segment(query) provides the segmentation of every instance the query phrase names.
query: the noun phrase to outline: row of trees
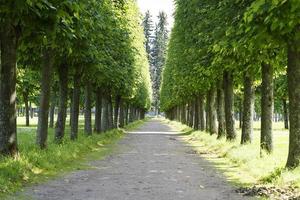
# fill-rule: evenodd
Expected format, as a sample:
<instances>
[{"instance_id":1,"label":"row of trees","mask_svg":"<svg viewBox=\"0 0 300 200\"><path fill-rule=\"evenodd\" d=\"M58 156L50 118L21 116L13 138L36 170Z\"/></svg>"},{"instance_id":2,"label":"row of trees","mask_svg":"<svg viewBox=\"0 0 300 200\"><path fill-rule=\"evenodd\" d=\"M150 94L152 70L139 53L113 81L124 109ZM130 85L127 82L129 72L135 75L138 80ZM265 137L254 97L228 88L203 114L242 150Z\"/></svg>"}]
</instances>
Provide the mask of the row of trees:
<instances>
[{"instance_id":1,"label":"row of trees","mask_svg":"<svg viewBox=\"0 0 300 200\"><path fill-rule=\"evenodd\" d=\"M261 150L271 153L273 149L272 136L272 128L274 101L274 95L277 102L282 102L286 122L288 120L287 113L287 103L289 107L290 136L289 153L286 167L293 168L299 166L300 161L300 28L299 14L300 10L300 1L272 1L258 0L244 1L226 0L222 1L208 0L198 0L192 1L176 0L175 26L172 31L168 51L167 63L163 75L161 94L162 107L169 118L179 120L197 129L206 130L213 134L218 134L218 138L225 137L230 141L237 139L234 121L234 97L240 97L242 104L242 131L241 144L246 144L252 142L254 102L260 97L260 104L259 109L261 117Z\"/></svg>"},{"instance_id":2,"label":"row of trees","mask_svg":"<svg viewBox=\"0 0 300 200\"><path fill-rule=\"evenodd\" d=\"M164 12L159 12L158 18L158 22L154 28L152 17L148 10L145 14L143 21L144 32L146 40L145 41L145 46L150 66L150 71L152 87L153 95L152 93L153 101L152 107L153 107L156 114L160 113L159 112L160 102L160 88L162 77L163 66L165 65L168 37L168 32L167 28L168 24L167 19L167 14Z\"/></svg>"},{"instance_id":3,"label":"row of trees","mask_svg":"<svg viewBox=\"0 0 300 200\"><path fill-rule=\"evenodd\" d=\"M14 155L17 151L16 99L20 104L25 103L27 120L29 125L29 101L38 104L38 124L36 142L40 148L45 148L47 143L50 109L50 126L53 126L53 110L58 102L58 112L55 130L55 141L60 143L64 137L68 103L71 99L71 126L70 139L77 140L80 105L84 104L85 130L87 135L92 134L92 108L95 107L95 124L94 129L97 133L121 126L136 119L143 118L146 110L150 107L151 88L150 83L149 66L144 45L143 29L141 25L142 21L138 8L134 0L105 0L101 1L93 0L53 0L1 1L0 14L0 37L1 49L0 82L0 153Z\"/></svg>"}]
</instances>

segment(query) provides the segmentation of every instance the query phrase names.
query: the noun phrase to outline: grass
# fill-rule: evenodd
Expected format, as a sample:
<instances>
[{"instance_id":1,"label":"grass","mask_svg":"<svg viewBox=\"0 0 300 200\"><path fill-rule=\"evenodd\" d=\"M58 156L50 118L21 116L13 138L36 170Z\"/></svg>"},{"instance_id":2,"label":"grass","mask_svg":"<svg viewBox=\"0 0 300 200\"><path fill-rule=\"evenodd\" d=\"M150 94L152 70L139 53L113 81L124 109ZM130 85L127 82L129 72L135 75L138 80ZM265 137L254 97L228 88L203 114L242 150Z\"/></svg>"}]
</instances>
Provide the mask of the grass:
<instances>
[{"instance_id":1,"label":"grass","mask_svg":"<svg viewBox=\"0 0 300 200\"><path fill-rule=\"evenodd\" d=\"M246 145L240 145L241 130L237 128L238 132L237 142L227 142L224 138L220 140L216 140L216 135L211 135L205 132L195 131L188 127L177 122L168 121L166 122L174 126L186 134L183 134L182 139L191 144L196 151L204 157L214 163L216 167L223 171L227 178L232 182L240 186L251 186L260 184L263 185L285 188L290 186L300 188L300 167L290 171L285 169L285 166L288 154L288 131L283 129L283 123L274 123L274 152L270 155L264 154L261 158L260 153L260 127L259 123L255 123L253 143Z\"/></svg>"},{"instance_id":2,"label":"grass","mask_svg":"<svg viewBox=\"0 0 300 200\"><path fill-rule=\"evenodd\" d=\"M83 132L83 125L82 120L80 120L79 137L77 141L70 141L69 136L69 128L67 128L65 138L62 144L57 144L53 142L54 134L54 130L49 128L48 146L46 150L41 150L35 146L36 120L32 120L33 125L29 127L22 126L24 119L20 118L18 121L18 132L19 154L16 158L0 157L0 198L13 193L21 189L25 185L40 182L69 171L88 168L87 161L93 159L100 159L111 152L115 143L124 135L124 130L117 129L101 134L95 134L92 136L86 136ZM135 128L143 123L143 121L137 121L125 127L125 130Z\"/></svg>"}]
</instances>

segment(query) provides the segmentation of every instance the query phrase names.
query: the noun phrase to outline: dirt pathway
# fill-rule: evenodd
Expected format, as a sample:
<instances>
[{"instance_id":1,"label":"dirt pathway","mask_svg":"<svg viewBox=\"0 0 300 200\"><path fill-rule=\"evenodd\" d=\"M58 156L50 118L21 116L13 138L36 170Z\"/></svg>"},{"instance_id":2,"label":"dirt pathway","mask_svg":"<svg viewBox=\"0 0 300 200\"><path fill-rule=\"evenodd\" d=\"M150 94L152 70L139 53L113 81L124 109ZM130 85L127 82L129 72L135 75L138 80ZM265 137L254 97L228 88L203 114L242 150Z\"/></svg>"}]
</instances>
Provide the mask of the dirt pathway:
<instances>
[{"instance_id":1,"label":"dirt pathway","mask_svg":"<svg viewBox=\"0 0 300 200\"><path fill-rule=\"evenodd\" d=\"M153 120L146 123L136 131L130 133L119 143L117 152L103 160L99 161L95 161L90 164L96 168L91 170L79 170L57 179L25 190L24 194L28 199L47 200L54 200L58 199L63 200L175 200L179 199L190 200L232 200L247 199L235 193L234 188L227 183L220 173L213 169L212 165L208 162L202 159L197 155L193 154L191 148L176 139L178 133L167 126L158 121Z\"/></svg>"}]
</instances>

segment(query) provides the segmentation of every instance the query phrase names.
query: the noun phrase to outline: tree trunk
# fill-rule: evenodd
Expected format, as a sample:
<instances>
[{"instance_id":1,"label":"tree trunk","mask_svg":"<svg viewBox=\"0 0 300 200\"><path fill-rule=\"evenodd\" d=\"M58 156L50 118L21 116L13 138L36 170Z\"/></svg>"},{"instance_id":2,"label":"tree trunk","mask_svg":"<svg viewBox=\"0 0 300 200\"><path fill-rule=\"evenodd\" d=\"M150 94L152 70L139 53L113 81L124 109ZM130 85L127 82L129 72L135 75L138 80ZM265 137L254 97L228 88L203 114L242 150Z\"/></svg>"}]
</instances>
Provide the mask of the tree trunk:
<instances>
[{"instance_id":1,"label":"tree trunk","mask_svg":"<svg viewBox=\"0 0 300 200\"><path fill-rule=\"evenodd\" d=\"M70 136L71 140L76 140L78 137L78 126L79 116L80 98L80 90L81 72L82 70L78 67L76 67L73 83L74 84L73 95L73 102L72 115L71 132Z\"/></svg>"},{"instance_id":2,"label":"tree trunk","mask_svg":"<svg viewBox=\"0 0 300 200\"><path fill-rule=\"evenodd\" d=\"M284 124L285 129L289 129L289 124L288 109L287 101L286 99L282 99L283 106Z\"/></svg>"},{"instance_id":3,"label":"tree trunk","mask_svg":"<svg viewBox=\"0 0 300 200\"><path fill-rule=\"evenodd\" d=\"M113 129L114 128L113 121L113 110L112 99L111 95L108 95L108 105L107 103L108 109L108 121L109 129Z\"/></svg>"},{"instance_id":4,"label":"tree trunk","mask_svg":"<svg viewBox=\"0 0 300 200\"><path fill-rule=\"evenodd\" d=\"M30 124L30 116L29 109L28 94L29 93L27 90L23 92L23 97L25 105L25 110L26 122L25 126L26 125L28 128Z\"/></svg>"},{"instance_id":5,"label":"tree trunk","mask_svg":"<svg viewBox=\"0 0 300 200\"><path fill-rule=\"evenodd\" d=\"M241 98L239 98L239 128L242 129L243 117L243 103Z\"/></svg>"},{"instance_id":6,"label":"tree trunk","mask_svg":"<svg viewBox=\"0 0 300 200\"><path fill-rule=\"evenodd\" d=\"M273 107L274 103L273 92L273 68L271 65L263 63L262 66L262 84L261 97L262 95L261 102L261 108L262 112L261 119L261 140L260 142L261 150L265 150L266 152L271 153L273 149L272 133L273 113Z\"/></svg>"},{"instance_id":7,"label":"tree trunk","mask_svg":"<svg viewBox=\"0 0 300 200\"><path fill-rule=\"evenodd\" d=\"M200 130L203 131L205 130L205 108L204 101L204 97L202 94L199 98L199 118Z\"/></svg>"},{"instance_id":8,"label":"tree trunk","mask_svg":"<svg viewBox=\"0 0 300 200\"><path fill-rule=\"evenodd\" d=\"M54 128L54 119L55 109L56 103L56 99L54 95L54 93L51 100L50 113L49 112L50 116L49 126L50 128Z\"/></svg>"},{"instance_id":9,"label":"tree trunk","mask_svg":"<svg viewBox=\"0 0 300 200\"><path fill-rule=\"evenodd\" d=\"M96 91L96 96L95 94L96 100L96 104L95 108L96 106L95 115L95 131L96 133L100 133L101 131L105 131L106 129L102 124L102 110L103 104L102 99L103 101L102 93L101 89L98 87Z\"/></svg>"},{"instance_id":10,"label":"tree trunk","mask_svg":"<svg viewBox=\"0 0 300 200\"><path fill-rule=\"evenodd\" d=\"M190 101L189 104L189 125L192 129L193 126L194 116L194 110L193 101Z\"/></svg>"},{"instance_id":11,"label":"tree trunk","mask_svg":"<svg viewBox=\"0 0 300 200\"><path fill-rule=\"evenodd\" d=\"M70 91L69 96L70 94L70 103L69 108L70 106L69 111L69 125L71 128L72 124L72 119L73 109L72 111L73 107L73 95L74 91L73 90L75 89L71 88Z\"/></svg>"},{"instance_id":12,"label":"tree trunk","mask_svg":"<svg viewBox=\"0 0 300 200\"><path fill-rule=\"evenodd\" d=\"M129 104L126 104L125 111L125 125L128 125L129 119Z\"/></svg>"},{"instance_id":13,"label":"tree trunk","mask_svg":"<svg viewBox=\"0 0 300 200\"><path fill-rule=\"evenodd\" d=\"M287 162L286 166L289 168L294 168L300 165L300 41L299 37L294 40L289 44L288 55L288 75L289 109L290 128L289 147L289 153ZM298 28L298 34L300 31Z\"/></svg>"},{"instance_id":14,"label":"tree trunk","mask_svg":"<svg viewBox=\"0 0 300 200\"><path fill-rule=\"evenodd\" d=\"M48 123L49 107L49 103L51 92L51 88L53 65L53 50L49 48L44 50L43 55L43 62L41 76L42 74L41 81L41 88L40 101L39 112L38 121L36 144L42 149L46 148L46 144L48 135Z\"/></svg>"},{"instance_id":15,"label":"tree trunk","mask_svg":"<svg viewBox=\"0 0 300 200\"><path fill-rule=\"evenodd\" d=\"M211 135L217 133L217 124L216 107L216 92L214 88L212 87L209 91L209 98L207 104L208 102L208 108L209 126L209 131Z\"/></svg>"},{"instance_id":16,"label":"tree trunk","mask_svg":"<svg viewBox=\"0 0 300 200\"><path fill-rule=\"evenodd\" d=\"M199 130L199 98L195 98L194 103L194 128L195 130Z\"/></svg>"},{"instance_id":17,"label":"tree trunk","mask_svg":"<svg viewBox=\"0 0 300 200\"><path fill-rule=\"evenodd\" d=\"M205 119L206 125L205 124L206 132L209 132L210 130L209 126L210 128L209 113L209 100L210 102L209 90L206 95L206 99L205 110L205 115L206 121Z\"/></svg>"},{"instance_id":18,"label":"tree trunk","mask_svg":"<svg viewBox=\"0 0 300 200\"><path fill-rule=\"evenodd\" d=\"M120 128L123 128L125 124L125 120L124 117L125 113L124 102L123 103L122 99L120 99L120 113L119 120L120 126L119 124Z\"/></svg>"},{"instance_id":19,"label":"tree trunk","mask_svg":"<svg viewBox=\"0 0 300 200\"><path fill-rule=\"evenodd\" d=\"M234 123L234 94L233 77L231 72L225 71L224 74L224 89L225 109L225 113L226 133L226 139L229 140L235 140L236 138L236 133Z\"/></svg>"},{"instance_id":20,"label":"tree trunk","mask_svg":"<svg viewBox=\"0 0 300 200\"><path fill-rule=\"evenodd\" d=\"M250 74L246 72L244 75L244 87L243 114L242 133L241 140L241 144L245 144L250 143L252 142L253 128L253 120L254 106L255 90L254 92L253 78Z\"/></svg>"},{"instance_id":21,"label":"tree trunk","mask_svg":"<svg viewBox=\"0 0 300 200\"><path fill-rule=\"evenodd\" d=\"M92 87L90 81L86 81L85 90L85 100L84 102L85 106L84 113L85 122L84 124L84 128L86 135L92 135L92 111L91 113L92 105L91 99L92 93ZM101 125L101 120L100 123Z\"/></svg>"},{"instance_id":22,"label":"tree trunk","mask_svg":"<svg viewBox=\"0 0 300 200\"><path fill-rule=\"evenodd\" d=\"M133 115L134 109L132 105L130 105L129 110L129 117L128 122L131 123L135 120L133 119L134 117L134 113Z\"/></svg>"},{"instance_id":23,"label":"tree trunk","mask_svg":"<svg viewBox=\"0 0 300 200\"><path fill-rule=\"evenodd\" d=\"M31 119L33 119L34 115L33 107L32 106L32 102L29 102L30 116Z\"/></svg>"},{"instance_id":24,"label":"tree trunk","mask_svg":"<svg viewBox=\"0 0 300 200\"><path fill-rule=\"evenodd\" d=\"M102 122L103 131L107 131L109 128L109 122L108 118L109 120L108 104L107 96L104 96L102 100L103 104L102 105L103 109L103 113Z\"/></svg>"},{"instance_id":25,"label":"tree trunk","mask_svg":"<svg viewBox=\"0 0 300 200\"><path fill-rule=\"evenodd\" d=\"M224 95L223 84L223 80L219 80L217 84L217 108L218 126L218 136L217 138L219 139L226 136L226 132L225 128L226 128L225 122L225 118Z\"/></svg>"},{"instance_id":26,"label":"tree trunk","mask_svg":"<svg viewBox=\"0 0 300 200\"><path fill-rule=\"evenodd\" d=\"M16 70L17 48L17 41L18 41L16 33L14 29L11 25L3 25L2 23L3 29L9 29L3 31L0 36L1 46L1 51L0 74L0 153L6 155L13 155L17 154L17 139L16 116Z\"/></svg>"},{"instance_id":27,"label":"tree trunk","mask_svg":"<svg viewBox=\"0 0 300 200\"><path fill-rule=\"evenodd\" d=\"M62 65L58 67L59 86L59 102L57 119L55 131L55 140L57 143L61 143L64 136L65 131L66 115L67 110L68 90L68 66L66 65Z\"/></svg>"},{"instance_id":28,"label":"tree trunk","mask_svg":"<svg viewBox=\"0 0 300 200\"><path fill-rule=\"evenodd\" d=\"M114 128L118 128L119 126L119 113L120 105L121 97L119 96L117 96L115 100L114 115Z\"/></svg>"}]
</instances>

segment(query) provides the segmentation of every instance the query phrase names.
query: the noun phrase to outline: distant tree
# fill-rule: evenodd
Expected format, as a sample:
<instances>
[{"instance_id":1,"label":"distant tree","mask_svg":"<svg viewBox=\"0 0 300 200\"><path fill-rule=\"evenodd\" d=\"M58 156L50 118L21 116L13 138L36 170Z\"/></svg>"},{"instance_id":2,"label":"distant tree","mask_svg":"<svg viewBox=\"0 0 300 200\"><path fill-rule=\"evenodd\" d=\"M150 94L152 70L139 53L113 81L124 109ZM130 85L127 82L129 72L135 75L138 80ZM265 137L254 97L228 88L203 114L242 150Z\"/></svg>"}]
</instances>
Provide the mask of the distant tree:
<instances>
[{"instance_id":1,"label":"distant tree","mask_svg":"<svg viewBox=\"0 0 300 200\"><path fill-rule=\"evenodd\" d=\"M151 60L151 45L153 38L153 27L154 27L151 14L150 15L149 9L145 14L142 25L143 25L145 38L145 42L144 43L147 54L147 56L150 64Z\"/></svg>"},{"instance_id":2,"label":"distant tree","mask_svg":"<svg viewBox=\"0 0 300 200\"><path fill-rule=\"evenodd\" d=\"M160 12L158 16L159 21L156 25L154 38L152 46L152 60L151 64L153 69L153 83L152 81L153 87L153 103L155 108L155 112L159 114L160 94L160 88L162 76L163 67L165 64L167 47L168 35L167 25L168 25L167 21L167 17L166 13L162 12Z\"/></svg>"}]
</instances>

